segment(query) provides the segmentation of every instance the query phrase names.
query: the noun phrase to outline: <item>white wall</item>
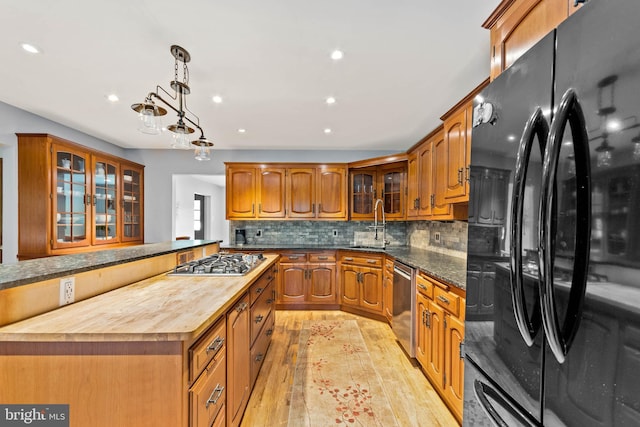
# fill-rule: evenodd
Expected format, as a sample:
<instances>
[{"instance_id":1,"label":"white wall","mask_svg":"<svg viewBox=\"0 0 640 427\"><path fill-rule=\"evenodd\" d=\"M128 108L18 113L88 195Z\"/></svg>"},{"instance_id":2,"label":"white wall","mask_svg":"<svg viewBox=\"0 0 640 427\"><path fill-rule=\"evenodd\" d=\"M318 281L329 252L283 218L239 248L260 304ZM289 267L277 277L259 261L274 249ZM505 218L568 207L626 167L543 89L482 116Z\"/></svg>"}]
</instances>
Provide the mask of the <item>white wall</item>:
<instances>
[{"instance_id":1,"label":"white wall","mask_svg":"<svg viewBox=\"0 0 640 427\"><path fill-rule=\"evenodd\" d=\"M207 215L205 219L205 239L216 240L221 240L225 243L229 243L229 227L228 222L225 218L225 188L211 183L192 175L173 175L173 206L174 228L171 237L188 236L192 239L194 238L193 222L194 194L205 195L205 211Z\"/></svg>"}]
</instances>

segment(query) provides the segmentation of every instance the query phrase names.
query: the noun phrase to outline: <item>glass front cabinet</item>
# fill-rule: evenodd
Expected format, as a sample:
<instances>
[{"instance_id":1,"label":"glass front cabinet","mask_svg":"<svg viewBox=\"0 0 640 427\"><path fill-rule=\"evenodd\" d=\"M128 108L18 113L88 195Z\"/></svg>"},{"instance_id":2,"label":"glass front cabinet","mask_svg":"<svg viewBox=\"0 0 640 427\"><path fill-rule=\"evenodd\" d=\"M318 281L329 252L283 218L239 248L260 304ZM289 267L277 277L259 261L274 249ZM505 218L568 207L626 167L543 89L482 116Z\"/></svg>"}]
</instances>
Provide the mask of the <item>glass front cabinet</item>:
<instances>
[{"instance_id":1,"label":"glass front cabinet","mask_svg":"<svg viewBox=\"0 0 640 427\"><path fill-rule=\"evenodd\" d=\"M18 134L19 245L18 260L88 251L120 245L142 244L144 240L143 223L143 180L144 166L110 155L93 151L86 147L46 134Z\"/></svg>"},{"instance_id":2,"label":"glass front cabinet","mask_svg":"<svg viewBox=\"0 0 640 427\"><path fill-rule=\"evenodd\" d=\"M405 206L406 180L407 167L405 162L401 162L373 167L350 169L350 218L354 220L363 219L369 220L374 218L374 209L377 199L382 200L386 219L389 220L406 218Z\"/></svg>"}]
</instances>

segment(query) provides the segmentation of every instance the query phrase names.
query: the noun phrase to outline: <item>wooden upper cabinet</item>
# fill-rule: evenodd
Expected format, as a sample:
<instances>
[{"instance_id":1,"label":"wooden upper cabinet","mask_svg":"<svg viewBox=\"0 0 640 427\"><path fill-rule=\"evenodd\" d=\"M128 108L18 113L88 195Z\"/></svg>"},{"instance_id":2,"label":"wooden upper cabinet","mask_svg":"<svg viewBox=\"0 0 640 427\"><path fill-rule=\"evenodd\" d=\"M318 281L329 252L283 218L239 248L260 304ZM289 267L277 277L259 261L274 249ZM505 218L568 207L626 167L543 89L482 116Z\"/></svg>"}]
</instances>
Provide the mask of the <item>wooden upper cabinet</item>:
<instances>
[{"instance_id":1,"label":"wooden upper cabinet","mask_svg":"<svg viewBox=\"0 0 640 427\"><path fill-rule=\"evenodd\" d=\"M318 182L316 200L317 200L318 210L317 218L345 219L347 216L347 203L346 190L347 186L346 175L346 166L342 167L322 167L318 168L317 176Z\"/></svg>"},{"instance_id":2,"label":"wooden upper cabinet","mask_svg":"<svg viewBox=\"0 0 640 427\"><path fill-rule=\"evenodd\" d=\"M354 220L373 220L375 215L374 208L378 199L382 200L382 207L384 211L386 220L402 220L406 218L407 165L405 155L402 160L374 166L363 167L351 166L349 173L349 186L350 218ZM377 215L381 215L381 209L379 206Z\"/></svg>"},{"instance_id":3,"label":"wooden upper cabinet","mask_svg":"<svg viewBox=\"0 0 640 427\"><path fill-rule=\"evenodd\" d=\"M490 54L491 60L491 67L490 76L492 80L504 70L514 63L518 58L577 9L574 5L574 0L503 0L482 26L490 30L491 50Z\"/></svg>"},{"instance_id":4,"label":"wooden upper cabinet","mask_svg":"<svg viewBox=\"0 0 640 427\"><path fill-rule=\"evenodd\" d=\"M255 206L256 188L256 169L253 167L231 166L227 166L226 177L226 208L227 218L240 219L245 219L254 218L256 214Z\"/></svg>"},{"instance_id":5,"label":"wooden upper cabinet","mask_svg":"<svg viewBox=\"0 0 640 427\"><path fill-rule=\"evenodd\" d=\"M434 196L433 187L434 172L441 168L446 171L446 162L439 165L433 163L433 139L428 139L418 151L417 156L418 167L420 172L420 181L418 187L418 199L417 203L418 213L419 217L430 216L432 212L432 204Z\"/></svg>"},{"instance_id":6,"label":"wooden upper cabinet","mask_svg":"<svg viewBox=\"0 0 640 427\"><path fill-rule=\"evenodd\" d=\"M142 187L144 166L82 146L48 134L18 134L18 209L19 213L18 260L90 251L109 246L139 244L143 243L143 194ZM123 173L125 169L131 180L131 187L125 187ZM125 218L130 218L129 225L135 221L135 229L128 227ZM135 198L135 203L124 203L128 197Z\"/></svg>"},{"instance_id":7,"label":"wooden upper cabinet","mask_svg":"<svg viewBox=\"0 0 640 427\"><path fill-rule=\"evenodd\" d=\"M347 198L346 165L285 164L228 163L226 167L226 207L227 219L347 219Z\"/></svg>"},{"instance_id":8,"label":"wooden upper cabinet","mask_svg":"<svg viewBox=\"0 0 640 427\"><path fill-rule=\"evenodd\" d=\"M375 168L361 168L350 171L350 185L351 219L369 219L373 217L373 209L377 194L377 173Z\"/></svg>"},{"instance_id":9,"label":"wooden upper cabinet","mask_svg":"<svg viewBox=\"0 0 640 427\"><path fill-rule=\"evenodd\" d=\"M445 198L449 199L453 202L462 201L468 201L468 186L465 180L465 170L469 163L467 157L467 120L468 110L467 106L464 106L443 121L445 129L444 137L444 142L446 150L447 165Z\"/></svg>"},{"instance_id":10,"label":"wooden upper cabinet","mask_svg":"<svg viewBox=\"0 0 640 427\"><path fill-rule=\"evenodd\" d=\"M418 204L420 180L419 176L418 157L418 150L412 152L408 155L407 170L407 198L406 202L407 210L407 218L412 219L419 216Z\"/></svg>"},{"instance_id":11,"label":"wooden upper cabinet","mask_svg":"<svg viewBox=\"0 0 640 427\"><path fill-rule=\"evenodd\" d=\"M315 200L316 172L316 168L289 168L287 176L287 195L288 199L287 206L287 213L290 218L315 218Z\"/></svg>"},{"instance_id":12,"label":"wooden upper cabinet","mask_svg":"<svg viewBox=\"0 0 640 427\"><path fill-rule=\"evenodd\" d=\"M257 170L258 178L258 188L256 201L258 205L257 215L261 218L285 218L285 192L286 170L283 168L268 168L262 168Z\"/></svg>"}]
</instances>

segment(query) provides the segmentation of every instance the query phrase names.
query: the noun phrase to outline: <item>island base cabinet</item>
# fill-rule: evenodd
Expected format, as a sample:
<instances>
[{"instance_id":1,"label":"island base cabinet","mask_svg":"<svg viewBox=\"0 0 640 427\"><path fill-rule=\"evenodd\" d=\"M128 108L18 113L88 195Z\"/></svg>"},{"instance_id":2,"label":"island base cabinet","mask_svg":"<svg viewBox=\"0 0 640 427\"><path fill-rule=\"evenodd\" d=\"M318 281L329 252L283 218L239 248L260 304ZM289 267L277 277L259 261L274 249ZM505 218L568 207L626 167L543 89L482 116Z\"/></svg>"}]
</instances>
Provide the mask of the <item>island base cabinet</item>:
<instances>
[{"instance_id":1,"label":"island base cabinet","mask_svg":"<svg viewBox=\"0 0 640 427\"><path fill-rule=\"evenodd\" d=\"M228 385L227 394L227 426L239 426L250 395L250 323L249 296L245 295L227 314L227 381Z\"/></svg>"},{"instance_id":2,"label":"island base cabinet","mask_svg":"<svg viewBox=\"0 0 640 427\"><path fill-rule=\"evenodd\" d=\"M223 409L226 398L226 365L225 352L223 349L219 354L207 367L200 378L192 388L190 392L191 427L209 427Z\"/></svg>"},{"instance_id":3,"label":"island base cabinet","mask_svg":"<svg viewBox=\"0 0 640 427\"><path fill-rule=\"evenodd\" d=\"M188 425L187 401L183 381L183 342L93 342L89 343L73 342L5 342L0 348L0 400L3 404L68 404L70 427L105 427L122 426L151 427ZM37 384L37 387L25 387L25 384Z\"/></svg>"}]
</instances>

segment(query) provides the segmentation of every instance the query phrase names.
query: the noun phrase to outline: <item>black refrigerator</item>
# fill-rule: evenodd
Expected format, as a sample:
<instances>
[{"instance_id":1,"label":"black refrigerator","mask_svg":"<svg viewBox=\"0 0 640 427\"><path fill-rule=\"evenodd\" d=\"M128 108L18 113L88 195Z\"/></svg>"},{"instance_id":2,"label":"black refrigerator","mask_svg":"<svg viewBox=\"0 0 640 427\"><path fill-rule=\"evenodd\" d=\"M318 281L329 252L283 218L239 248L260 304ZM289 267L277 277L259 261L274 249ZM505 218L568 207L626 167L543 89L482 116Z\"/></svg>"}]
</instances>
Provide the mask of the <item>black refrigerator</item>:
<instances>
[{"instance_id":1,"label":"black refrigerator","mask_svg":"<svg viewBox=\"0 0 640 427\"><path fill-rule=\"evenodd\" d=\"M464 426L640 426L640 0L591 0L504 71L474 100L471 164L468 279L465 339ZM482 313L478 309L478 293L482 295Z\"/></svg>"}]
</instances>

